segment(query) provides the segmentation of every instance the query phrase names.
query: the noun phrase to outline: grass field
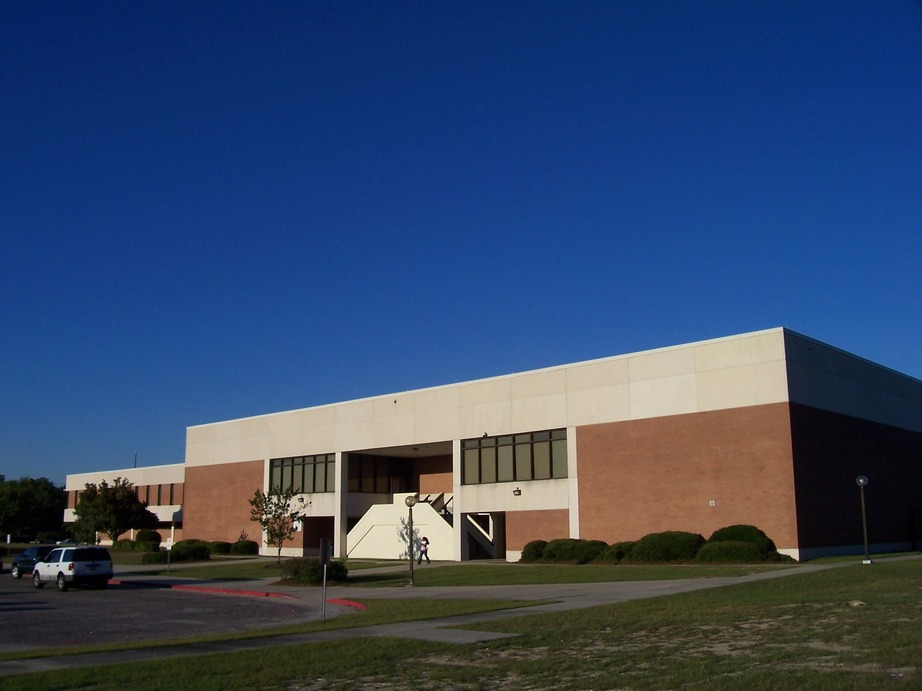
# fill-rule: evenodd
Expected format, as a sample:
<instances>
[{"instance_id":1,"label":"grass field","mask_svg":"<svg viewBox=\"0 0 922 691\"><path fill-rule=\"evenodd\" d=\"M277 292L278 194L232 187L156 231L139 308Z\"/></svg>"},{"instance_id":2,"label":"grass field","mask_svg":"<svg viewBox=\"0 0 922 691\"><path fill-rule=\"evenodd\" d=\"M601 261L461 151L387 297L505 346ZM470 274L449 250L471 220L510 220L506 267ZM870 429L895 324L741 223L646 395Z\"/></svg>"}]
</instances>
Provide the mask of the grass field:
<instances>
[{"instance_id":1,"label":"grass field","mask_svg":"<svg viewBox=\"0 0 922 691\"><path fill-rule=\"evenodd\" d=\"M136 689L370 689L393 688L436 689L793 689L913 689L922 687L922 560L849 565L818 572L553 615L528 615L490 623L482 628L516 634L514 638L463 646L383 638L368 638L295 646L279 646L257 652L221 654L185 659L6 678L3 686L18 689L114 689L128 685ZM459 567L421 572L431 574L458 571ZM352 622L369 623L358 614ZM571 576L585 567L570 567ZM393 616L379 611L376 617Z\"/></svg>"}]
</instances>

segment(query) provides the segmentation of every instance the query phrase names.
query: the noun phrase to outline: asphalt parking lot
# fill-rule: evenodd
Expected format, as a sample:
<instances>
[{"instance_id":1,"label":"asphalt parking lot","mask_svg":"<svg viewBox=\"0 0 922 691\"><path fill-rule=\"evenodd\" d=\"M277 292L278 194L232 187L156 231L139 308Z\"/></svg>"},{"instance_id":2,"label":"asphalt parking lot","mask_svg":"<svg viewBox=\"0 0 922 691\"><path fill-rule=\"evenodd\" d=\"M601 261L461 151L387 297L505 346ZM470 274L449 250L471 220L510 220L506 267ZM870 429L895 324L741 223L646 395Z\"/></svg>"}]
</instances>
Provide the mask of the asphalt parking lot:
<instances>
[{"instance_id":1,"label":"asphalt parking lot","mask_svg":"<svg viewBox=\"0 0 922 691\"><path fill-rule=\"evenodd\" d=\"M249 630L319 620L321 613L320 590L316 591L317 598L258 597L125 585L111 585L105 589L73 588L62 594L53 585L36 590L28 576L16 581L5 567L0 577L0 651L18 651L48 647L150 640ZM335 616L339 609L328 605L326 616Z\"/></svg>"}]
</instances>

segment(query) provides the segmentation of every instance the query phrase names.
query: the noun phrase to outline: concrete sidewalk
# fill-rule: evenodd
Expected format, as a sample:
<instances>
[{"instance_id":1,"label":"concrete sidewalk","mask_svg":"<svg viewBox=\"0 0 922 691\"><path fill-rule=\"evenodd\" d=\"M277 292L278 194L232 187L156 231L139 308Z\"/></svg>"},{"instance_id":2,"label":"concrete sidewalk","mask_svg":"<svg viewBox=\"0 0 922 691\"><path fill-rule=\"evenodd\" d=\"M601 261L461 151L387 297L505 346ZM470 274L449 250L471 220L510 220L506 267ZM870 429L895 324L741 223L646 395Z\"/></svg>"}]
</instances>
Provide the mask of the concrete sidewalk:
<instances>
[{"instance_id":1,"label":"concrete sidewalk","mask_svg":"<svg viewBox=\"0 0 922 691\"><path fill-rule=\"evenodd\" d=\"M327 588L327 600L347 601L381 599L420 600L445 599L511 599L537 601L541 604L529 607L408 622L271 637L254 638L222 642L186 644L156 648L42 658L0 663L0 677L11 675L89 666L115 664L215 653L222 653L371 636L390 636L428 641L467 644L494 640L510 636L503 633L461 630L455 627L541 613L559 612L778 578L852 565L852 561L819 565L793 565L789 568L737 577L702 578L660 581L637 581L598 583L491 586L367 588L336 586ZM276 578L237 583L234 588L241 594L264 597L281 595L293 598L317 598L321 594L318 588L296 588L277 584ZM205 590L210 587L218 589L227 584L175 577L154 577L134 573L121 576L122 582L157 587L197 586ZM385 567L391 571L407 567Z\"/></svg>"}]
</instances>

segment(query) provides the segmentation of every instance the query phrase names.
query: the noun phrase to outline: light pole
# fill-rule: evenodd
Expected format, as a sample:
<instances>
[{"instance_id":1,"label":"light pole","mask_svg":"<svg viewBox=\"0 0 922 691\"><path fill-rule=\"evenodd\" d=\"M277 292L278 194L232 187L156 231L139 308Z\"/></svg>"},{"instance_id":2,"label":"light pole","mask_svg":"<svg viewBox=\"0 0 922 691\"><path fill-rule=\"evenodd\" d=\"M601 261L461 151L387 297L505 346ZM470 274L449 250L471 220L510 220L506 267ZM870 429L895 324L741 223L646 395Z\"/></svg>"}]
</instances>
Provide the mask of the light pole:
<instances>
[{"instance_id":1,"label":"light pole","mask_svg":"<svg viewBox=\"0 0 922 691\"><path fill-rule=\"evenodd\" d=\"M405 503L408 508L409 513L408 526L408 541L409 563L409 571L410 573L408 587L414 587L414 550L413 543L414 539L413 528L413 507L417 502L415 495L410 495L405 498Z\"/></svg>"},{"instance_id":2,"label":"light pole","mask_svg":"<svg viewBox=\"0 0 922 691\"><path fill-rule=\"evenodd\" d=\"M868 476L860 475L856 479L856 484L858 485L860 493L861 509L862 522L864 546L864 557L863 564L872 564L869 555L869 546L866 513L865 495L864 491L869 482Z\"/></svg>"}]
</instances>

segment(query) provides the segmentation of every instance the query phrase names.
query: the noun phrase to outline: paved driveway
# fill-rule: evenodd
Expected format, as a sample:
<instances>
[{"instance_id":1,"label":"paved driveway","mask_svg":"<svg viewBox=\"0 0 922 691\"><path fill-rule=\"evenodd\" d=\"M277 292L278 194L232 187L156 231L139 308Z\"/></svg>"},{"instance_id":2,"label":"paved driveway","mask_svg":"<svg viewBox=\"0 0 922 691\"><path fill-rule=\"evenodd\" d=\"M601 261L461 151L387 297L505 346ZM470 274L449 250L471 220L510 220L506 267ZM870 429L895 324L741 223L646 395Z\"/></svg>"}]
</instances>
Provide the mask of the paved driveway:
<instances>
[{"instance_id":1,"label":"paved driveway","mask_svg":"<svg viewBox=\"0 0 922 691\"><path fill-rule=\"evenodd\" d=\"M69 645L94 644L182 637L269 627L320 619L320 591L312 598L251 597L111 584L108 589L91 589L73 588L61 594L53 585L36 591L29 578L13 579L6 569L0 576L0 652ZM348 609L327 605L327 617Z\"/></svg>"}]
</instances>

